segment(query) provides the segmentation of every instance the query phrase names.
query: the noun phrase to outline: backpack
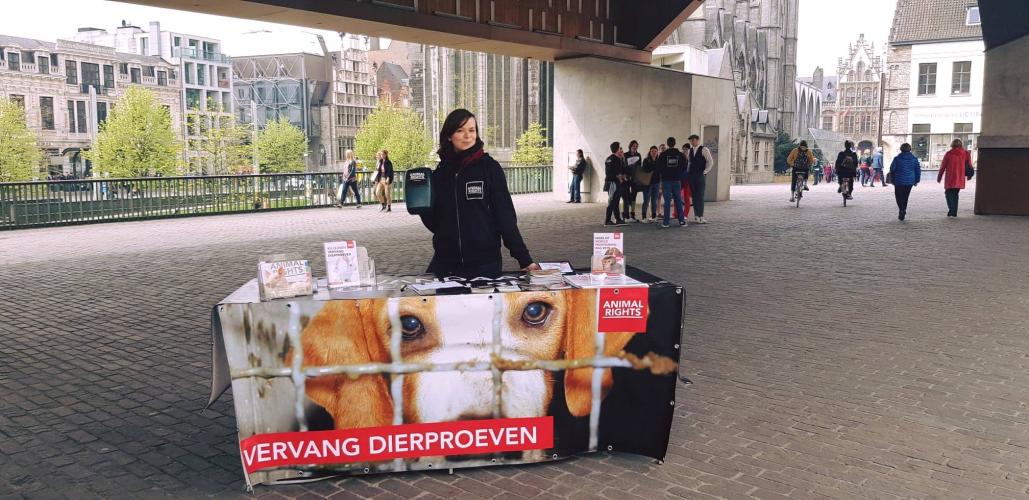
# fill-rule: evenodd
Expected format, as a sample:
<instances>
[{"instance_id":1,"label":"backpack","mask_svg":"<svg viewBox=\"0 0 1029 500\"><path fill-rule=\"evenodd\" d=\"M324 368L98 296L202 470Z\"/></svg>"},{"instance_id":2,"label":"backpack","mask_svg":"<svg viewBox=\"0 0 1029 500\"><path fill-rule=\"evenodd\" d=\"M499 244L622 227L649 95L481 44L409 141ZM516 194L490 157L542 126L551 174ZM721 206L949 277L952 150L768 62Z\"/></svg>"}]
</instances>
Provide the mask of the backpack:
<instances>
[{"instance_id":1,"label":"backpack","mask_svg":"<svg viewBox=\"0 0 1029 500\"><path fill-rule=\"evenodd\" d=\"M798 155L795 161L794 169L799 170L808 170L810 167L810 159L807 151L800 151L798 148Z\"/></svg>"}]
</instances>

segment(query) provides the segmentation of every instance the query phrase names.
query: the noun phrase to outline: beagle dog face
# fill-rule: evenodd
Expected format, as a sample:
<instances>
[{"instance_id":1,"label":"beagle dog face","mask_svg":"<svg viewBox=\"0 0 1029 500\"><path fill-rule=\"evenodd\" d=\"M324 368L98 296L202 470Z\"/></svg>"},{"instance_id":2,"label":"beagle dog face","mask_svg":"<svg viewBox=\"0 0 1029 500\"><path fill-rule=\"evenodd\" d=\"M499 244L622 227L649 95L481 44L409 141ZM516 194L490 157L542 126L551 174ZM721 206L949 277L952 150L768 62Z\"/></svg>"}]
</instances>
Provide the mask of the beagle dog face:
<instances>
[{"instance_id":1,"label":"beagle dog face","mask_svg":"<svg viewBox=\"0 0 1029 500\"><path fill-rule=\"evenodd\" d=\"M494 321L499 312L500 358L511 361L574 359L590 357L595 354L596 311L596 290L567 290L486 295L469 295L329 302L305 327L302 337L305 367L391 361L389 345L392 328L387 300L398 300L402 362L431 364L491 361ZM403 418L405 423L436 422L493 417L493 374L489 371L449 371L406 374L403 383ZM336 428L364 427L393 424L393 404L386 375L367 375L354 379L344 376L329 376L307 379L307 396L332 414ZM501 418L545 416L553 395L554 374L543 370L513 370L501 372ZM570 413L578 417L590 413L592 368L567 370L564 379L566 402ZM608 356L620 352L633 333L605 333L605 352ZM612 383L610 369L604 369L602 391L605 395Z\"/></svg>"}]
</instances>

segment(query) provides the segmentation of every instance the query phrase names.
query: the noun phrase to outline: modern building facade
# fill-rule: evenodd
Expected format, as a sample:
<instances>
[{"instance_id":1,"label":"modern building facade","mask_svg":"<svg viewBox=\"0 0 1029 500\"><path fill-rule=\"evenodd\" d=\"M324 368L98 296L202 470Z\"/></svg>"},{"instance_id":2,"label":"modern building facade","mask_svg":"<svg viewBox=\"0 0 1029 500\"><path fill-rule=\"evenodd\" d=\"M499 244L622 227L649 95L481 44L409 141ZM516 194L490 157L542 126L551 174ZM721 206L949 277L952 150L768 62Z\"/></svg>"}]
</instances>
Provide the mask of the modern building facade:
<instances>
[{"instance_id":1,"label":"modern building facade","mask_svg":"<svg viewBox=\"0 0 1029 500\"><path fill-rule=\"evenodd\" d=\"M424 117L426 129L431 137L437 137L445 117L453 109L465 107L476 114L483 139L489 146L491 155L503 163L511 157L518 138L532 122L539 122L546 130L549 144L553 139L553 63L530 59L401 42L393 40L389 47L371 51L371 57L380 67L388 63L397 65L407 72L407 84L410 88L410 106Z\"/></svg>"},{"instance_id":2,"label":"modern building facade","mask_svg":"<svg viewBox=\"0 0 1029 500\"><path fill-rule=\"evenodd\" d=\"M798 0L707 0L700 9L693 12L665 41L665 45L686 45L706 49L726 49L723 57L727 60L737 91L737 110L740 116L733 138L736 154L732 161L733 183L770 182L774 175L774 152L777 133L781 131L796 136L797 119L796 58Z\"/></svg>"},{"instance_id":3,"label":"modern building facade","mask_svg":"<svg viewBox=\"0 0 1029 500\"><path fill-rule=\"evenodd\" d=\"M376 104L376 94L367 65L365 51L358 48L345 48L341 51L322 54L296 53L237 57L233 59L233 66L237 124L262 131L268 122L284 118L305 132L308 142L308 153L305 160L308 171L329 171L341 167L345 149L353 149L357 130Z\"/></svg>"},{"instance_id":4,"label":"modern building facade","mask_svg":"<svg viewBox=\"0 0 1029 500\"><path fill-rule=\"evenodd\" d=\"M81 155L94 141L99 128L116 102L130 85L139 85L153 92L157 101L168 109L175 129L182 125L181 96L176 67L159 57L120 52L111 47L64 40L54 42L0 35L0 96L23 104L28 126L37 133L38 143L45 151L47 164L39 176L68 174L82 177L92 174L92 166Z\"/></svg>"},{"instance_id":5,"label":"modern building facade","mask_svg":"<svg viewBox=\"0 0 1029 500\"><path fill-rule=\"evenodd\" d=\"M216 126L234 113L231 59L221 52L221 43L218 39L163 30L159 22L150 22L146 30L122 21L121 25L111 32L96 28L80 28L75 37L75 41L113 47L122 52L159 57L176 66L176 78L182 94L180 112L185 119L181 126L187 145L197 145L203 138L201 134L207 127ZM191 173L216 173L207 171L202 153L195 147L187 147L184 151L186 163Z\"/></svg>"},{"instance_id":6,"label":"modern building facade","mask_svg":"<svg viewBox=\"0 0 1029 500\"><path fill-rule=\"evenodd\" d=\"M978 4L973 0L907 0L898 4L891 33L887 62L887 77L884 108L884 129L883 140L887 149L895 153L903 142L910 143L926 169L937 169L953 139L961 138L975 159L977 140L981 129L985 63L985 48L980 21ZM924 13L929 11L935 13L930 20Z\"/></svg>"}]
</instances>

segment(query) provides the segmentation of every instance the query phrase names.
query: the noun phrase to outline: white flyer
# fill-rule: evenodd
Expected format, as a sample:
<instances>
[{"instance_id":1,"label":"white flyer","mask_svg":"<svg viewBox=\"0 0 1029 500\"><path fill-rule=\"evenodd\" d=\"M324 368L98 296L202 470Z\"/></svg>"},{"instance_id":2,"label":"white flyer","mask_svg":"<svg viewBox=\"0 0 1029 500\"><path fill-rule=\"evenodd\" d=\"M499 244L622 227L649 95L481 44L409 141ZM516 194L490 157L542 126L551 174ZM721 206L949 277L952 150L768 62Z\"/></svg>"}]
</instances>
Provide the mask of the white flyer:
<instances>
[{"instance_id":1,"label":"white flyer","mask_svg":"<svg viewBox=\"0 0 1029 500\"><path fill-rule=\"evenodd\" d=\"M324 246L328 287L333 288L356 286L361 285L358 248L354 239L335 242L325 242Z\"/></svg>"},{"instance_id":2,"label":"white flyer","mask_svg":"<svg viewBox=\"0 0 1029 500\"><path fill-rule=\"evenodd\" d=\"M615 276L625 274L625 259L623 243L624 243L623 233L617 232L615 233L594 233L594 239L593 252L591 262L591 272L595 274L606 274L610 276Z\"/></svg>"}]
</instances>

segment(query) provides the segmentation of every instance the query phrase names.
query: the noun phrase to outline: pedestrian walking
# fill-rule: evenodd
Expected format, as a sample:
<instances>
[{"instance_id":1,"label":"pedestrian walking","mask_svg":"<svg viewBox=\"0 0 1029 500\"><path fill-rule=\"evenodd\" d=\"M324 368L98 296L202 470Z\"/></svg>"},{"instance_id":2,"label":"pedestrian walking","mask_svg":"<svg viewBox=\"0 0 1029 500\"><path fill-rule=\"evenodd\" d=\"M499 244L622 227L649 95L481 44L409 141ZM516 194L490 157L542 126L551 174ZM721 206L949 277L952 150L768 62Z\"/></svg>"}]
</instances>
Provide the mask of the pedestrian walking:
<instances>
[{"instance_id":1,"label":"pedestrian walking","mask_svg":"<svg viewBox=\"0 0 1029 500\"><path fill-rule=\"evenodd\" d=\"M957 217L960 190L966 188L966 178L971 179L970 173L974 173L972 166L969 152L963 148L963 142L959 139L954 139L951 144L951 148L944 156L938 175L937 183L944 182L945 193L948 209L947 217Z\"/></svg>"},{"instance_id":2,"label":"pedestrian walking","mask_svg":"<svg viewBox=\"0 0 1029 500\"><path fill-rule=\"evenodd\" d=\"M886 184L886 180L883 174L884 170L884 161L882 148L880 146L872 156L871 164L873 175L871 182L874 188L875 180L877 177L885 188Z\"/></svg>"},{"instance_id":3,"label":"pedestrian walking","mask_svg":"<svg viewBox=\"0 0 1029 500\"><path fill-rule=\"evenodd\" d=\"M377 162L376 175L374 179L375 187L375 195L381 205L380 211L391 212L392 191L391 186L394 179L394 172L393 165L389 158L387 150L382 150L377 153Z\"/></svg>"},{"instance_id":4,"label":"pedestrian walking","mask_svg":"<svg viewBox=\"0 0 1029 500\"><path fill-rule=\"evenodd\" d=\"M629 144L629 151L624 155L625 165L624 167L627 180L624 185L623 192L623 199L622 218L627 222L639 223L635 213L635 206L637 195L641 188L635 183L636 171L642 167L642 156L638 151L638 141L632 139Z\"/></svg>"},{"instance_id":5,"label":"pedestrian walking","mask_svg":"<svg viewBox=\"0 0 1029 500\"><path fill-rule=\"evenodd\" d=\"M890 181L894 186L895 196L898 209L898 220L905 221L909 197L913 187L920 182L921 171L919 159L911 153L912 148L910 144L904 142L901 146L901 153L892 160L889 172Z\"/></svg>"},{"instance_id":6,"label":"pedestrian walking","mask_svg":"<svg viewBox=\"0 0 1029 500\"><path fill-rule=\"evenodd\" d=\"M659 149L657 146L651 146L644 160L637 176L637 181L641 188L643 195L642 200L641 219L643 223L657 222L657 213L658 199L660 191L660 178L658 165ZM650 206L650 218L646 217Z\"/></svg>"},{"instance_id":7,"label":"pedestrian walking","mask_svg":"<svg viewBox=\"0 0 1029 500\"><path fill-rule=\"evenodd\" d=\"M863 152L861 157L858 163L860 167L860 178L861 184L864 188L871 177L871 160L869 156Z\"/></svg>"},{"instance_id":8,"label":"pedestrian walking","mask_svg":"<svg viewBox=\"0 0 1029 500\"><path fill-rule=\"evenodd\" d=\"M672 200L674 200L680 226L687 226L681 193L681 184L680 177L682 169L686 168L687 160L685 156L676 146L676 140L673 136L666 140L667 148L659 157L658 163L661 180L661 187L664 197L663 222L660 227L665 228L669 227Z\"/></svg>"},{"instance_id":9,"label":"pedestrian walking","mask_svg":"<svg viewBox=\"0 0 1029 500\"><path fill-rule=\"evenodd\" d=\"M691 145L688 169L689 177L689 183L692 196L692 203L695 216L695 222L701 224L706 224L704 201L706 186L706 176L714 166L714 162L709 150L700 144L700 139L698 135L694 134L689 137L689 141Z\"/></svg>"},{"instance_id":10,"label":"pedestrian walking","mask_svg":"<svg viewBox=\"0 0 1029 500\"><path fill-rule=\"evenodd\" d=\"M588 166L588 162L584 158L584 154L582 150L578 148L576 163L572 170L572 177L570 187L570 200L566 203L581 203L581 185L585 171Z\"/></svg>"},{"instance_id":11,"label":"pedestrian walking","mask_svg":"<svg viewBox=\"0 0 1029 500\"><path fill-rule=\"evenodd\" d=\"M608 195L608 203L605 216L605 226L623 226L627 223L621 218L619 208L619 202L623 197L622 192L624 180L624 154L619 142L616 141L610 144L611 155L605 161L605 184L604 189Z\"/></svg>"},{"instance_id":12,"label":"pedestrian walking","mask_svg":"<svg viewBox=\"0 0 1029 500\"><path fill-rule=\"evenodd\" d=\"M440 162L432 174L433 187L440 196L434 196L431 211L420 216L424 226L433 233L432 244L434 253L427 270L438 277L457 276L467 279L481 277L496 278L502 274L502 243L524 271L540 270L531 256L517 226L517 217L504 172L500 164L484 151L484 143L479 137L475 115L462 108L449 113L441 128L438 154Z\"/></svg>"},{"instance_id":13,"label":"pedestrian walking","mask_svg":"<svg viewBox=\"0 0 1029 500\"><path fill-rule=\"evenodd\" d=\"M352 190L354 195L356 208L361 208L362 204L357 182L357 163L352 150L349 149L345 151L345 159L342 178L344 182L339 189L337 208L341 208L345 205L348 194L348 190Z\"/></svg>"}]
</instances>

